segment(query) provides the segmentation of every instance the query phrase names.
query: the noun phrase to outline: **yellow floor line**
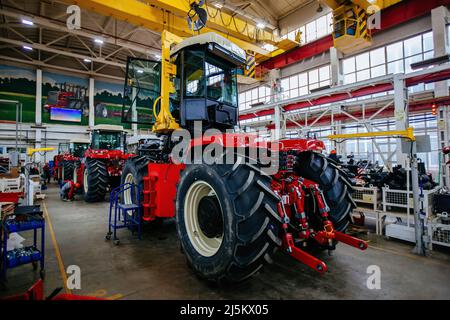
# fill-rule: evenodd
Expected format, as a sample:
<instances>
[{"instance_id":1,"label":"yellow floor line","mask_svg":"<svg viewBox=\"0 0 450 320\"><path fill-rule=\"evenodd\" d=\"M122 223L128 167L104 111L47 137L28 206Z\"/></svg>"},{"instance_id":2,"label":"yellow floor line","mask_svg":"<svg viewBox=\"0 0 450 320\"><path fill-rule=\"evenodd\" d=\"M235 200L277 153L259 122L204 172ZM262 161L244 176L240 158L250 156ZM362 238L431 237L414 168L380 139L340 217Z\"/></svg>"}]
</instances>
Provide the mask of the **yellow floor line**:
<instances>
[{"instance_id":1,"label":"yellow floor line","mask_svg":"<svg viewBox=\"0 0 450 320\"><path fill-rule=\"evenodd\" d=\"M57 243L55 233L52 224L50 216L47 209L46 204L47 203L43 202L44 212L47 224L48 224L49 229L53 245L58 263L59 268L65 291L68 294L72 294L71 290L67 288L67 276L65 271L65 267L63 262L59 247Z\"/></svg>"}]
</instances>

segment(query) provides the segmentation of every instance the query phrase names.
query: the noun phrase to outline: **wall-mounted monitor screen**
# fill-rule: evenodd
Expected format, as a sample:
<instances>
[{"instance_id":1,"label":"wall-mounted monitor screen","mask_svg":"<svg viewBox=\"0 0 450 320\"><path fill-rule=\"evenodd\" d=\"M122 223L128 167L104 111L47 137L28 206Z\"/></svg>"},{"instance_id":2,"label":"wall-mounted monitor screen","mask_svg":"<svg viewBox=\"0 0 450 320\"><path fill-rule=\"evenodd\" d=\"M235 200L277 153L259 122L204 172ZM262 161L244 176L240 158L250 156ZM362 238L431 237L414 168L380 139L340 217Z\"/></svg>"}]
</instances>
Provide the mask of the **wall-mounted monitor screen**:
<instances>
[{"instance_id":1,"label":"wall-mounted monitor screen","mask_svg":"<svg viewBox=\"0 0 450 320\"><path fill-rule=\"evenodd\" d=\"M61 108L52 107L50 110L50 120L62 121L73 122L81 122L82 112L82 110L73 109Z\"/></svg>"}]
</instances>

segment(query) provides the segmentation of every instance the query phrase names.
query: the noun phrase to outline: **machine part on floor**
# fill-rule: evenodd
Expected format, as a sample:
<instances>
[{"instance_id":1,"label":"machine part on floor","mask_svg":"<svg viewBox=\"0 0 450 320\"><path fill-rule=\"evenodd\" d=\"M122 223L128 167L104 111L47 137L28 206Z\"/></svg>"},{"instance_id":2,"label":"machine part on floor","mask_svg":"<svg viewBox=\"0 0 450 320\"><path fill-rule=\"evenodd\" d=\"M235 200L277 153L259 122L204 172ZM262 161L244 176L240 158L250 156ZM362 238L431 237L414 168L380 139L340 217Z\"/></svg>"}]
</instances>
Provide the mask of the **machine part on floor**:
<instances>
[{"instance_id":1,"label":"machine part on floor","mask_svg":"<svg viewBox=\"0 0 450 320\"><path fill-rule=\"evenodd\" d=\"M436 244L442 246L450 247L450 218L447 212L441 214L437 214L428 224L428 234L430 238L428 245L429 250L433 250L433 245Z\"/></svg>"},{"instance_id":2,"label":"machine part on floor","mask_svg":"<svg viewBox=\"0 0 450 320\"><path fill-rule=\"evenodd\" d=\"M273 143L262 141L255 135L229 132L238 124L237 91L235 87L236 69L245 64L245 57L234 54L230 41L215 34L203 34L184 41L164 30L163 36L162 65L150 60L129 58L125 83L124 119L133 119L133 106L140 107L141 102L137 97L137 92L158 92L159 96L154 96L153 131L161 135L161 140L156 143L152 141L144 153L128 159L122 172L121 184L135 184L141 188L143 221L152 221L158 218L176 218L178 236L188 264L200 278L218 282L239 282L251 277L267 263L271 262L273 253L279 248L320 273L327 271L326 264L301 249L310 245L329 250L334 250L338 241L362 250L367 249L367 243L344 234L351 218L351 211L355 206L351 198L351 184L345 174L320 154L326 148L322 141L308 138L277 141ZM192 138L180 160L175 151L181 140L174 138L179 127L187 130ZM177 93L178 100L169 100L169 94L186 87L192 80L198 84L188 90L195 90L189 95ZM214 154L208 162L196 158L196 152L214 149ZM123 205L132 205L131 194L124 192ZM161 89L146 85L160 76ZM172 82L175 77L182 80L175 88ZM201 136L208 129L217 129L212 133ZM210 76L198 78L198 75L210 73ZM272 162L267 165L268 154ZM277 170L267 171L275 165ZM159 113L155 106L160 102ZM170 44L177 44L171 50Z\"/></svg>"},{"instance_id":3,"label":"machine part on floor","mask_svg":"<svg viewBox=\"0 0 450 320\"><path fill-rule=\"evenodd\" d=\"M433 202L434 213L439 214L446 213L450 214L450 192L446 192L442 189L439 193L434 195Z\"/></svg>"},{"instance_id":4,"label":"machine part on floor","mask_svg":"<svg viewBox=\"0 0 450 320\"><path fill-rule=\"evenodd\" d=\"M425 255L425 250L426 244L424 244L425 233L424 226L424 222L421 213L423 211L423 207L421 207L421 190L424 191L419 185L419 165L417 155L418 146L422 143L420 139L417 141L412 127L407 127L406 130L382 131L361 133L349 134L341 134L331 135L327 137L332 140L347 139L369 138L386 137L395 137L404 139L411 145L407 147L410 149L409 157L411 172L412 189L414 205L414 217L415 239L416 246L413 251L416 254L421 255ZM421 166L422 176L424 172L424 166Z\"/></svg>"},{"instance_id":5,"label":"machine part on floor","mask_svg":"<svg viewBox=\"0 0 450 320\"><path fill-rule=\"evenodd\" d=\"M126 153L125 143L126 133L122 126L108 125L96 125L91 135L91 142L89 147L84 153L81 163L77 164L76 171L73 176L77 183L81 184L84 191L84 198L86 202L96 202L103 201L107 192L120 185L120 179L125 161L134 154Z\"/></svg>"}]
</instances>

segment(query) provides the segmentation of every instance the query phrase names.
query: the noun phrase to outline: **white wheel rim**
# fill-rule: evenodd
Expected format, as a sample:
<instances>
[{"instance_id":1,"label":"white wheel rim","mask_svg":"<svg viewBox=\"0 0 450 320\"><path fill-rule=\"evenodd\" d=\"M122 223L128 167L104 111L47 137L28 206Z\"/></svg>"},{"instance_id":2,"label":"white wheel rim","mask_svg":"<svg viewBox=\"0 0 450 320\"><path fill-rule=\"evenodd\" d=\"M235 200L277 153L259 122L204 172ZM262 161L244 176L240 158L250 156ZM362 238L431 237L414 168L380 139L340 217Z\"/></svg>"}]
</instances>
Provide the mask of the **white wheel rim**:
<instances>
[{"instance_id":1,"label":"white wheel rim","mask_svg":"<svg viewBox=\"0 0 450 320\"><path fill-rule=\"evenodd\" d=\"M201 229L198 218L198 209L201 199L207 196L216 195L216 193L210 185L204 181L198 181L191 185L186 194L184 205L184 218L186 230L191 243L198 253L205 257L210 257L214 255L218 252L223 240L223 233L220 237L208 238Z\"/></svg>"},{"instance_id":2,"label":"white wheel rim","mask_svg":"<svg viewBox=\"0 0 450 320\"><path fill-rule=\"evenodd\" d=\"M83 182L84 192L87 193L88 191L88 175L87 168L85 168L83 175L83 180L84 184Z\"/></svg>"},{"instance_id":3,"label":"white wheel rim","mask_svg":"<svg viewBox=\"0 0 450 320\"><path fill-rule=\"evenodd\" d=\"M124 204L131 205L129 204L133 204L133 199L131 191L131 188L129 188L123 192L123 198ZM132 173L128 173L125 178L124 181L125 185L127 183L134 184L134 177Z\"/></svg>"}]
</instances>

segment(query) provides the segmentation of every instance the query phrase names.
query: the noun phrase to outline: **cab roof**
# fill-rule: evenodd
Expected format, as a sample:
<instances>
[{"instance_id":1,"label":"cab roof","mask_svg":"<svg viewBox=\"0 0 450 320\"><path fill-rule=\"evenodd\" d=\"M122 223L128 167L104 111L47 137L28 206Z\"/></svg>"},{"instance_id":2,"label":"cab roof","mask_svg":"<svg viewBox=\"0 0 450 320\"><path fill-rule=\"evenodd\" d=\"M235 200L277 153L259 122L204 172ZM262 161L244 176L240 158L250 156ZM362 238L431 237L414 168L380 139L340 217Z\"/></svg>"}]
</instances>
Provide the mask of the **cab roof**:
<instances>
[{"instance_id":1,"label":"cab roof","mask_svg":"<svg viewBox=\"0 0 450 320\"><path fill-rule=\"evenodd\" d=\"M181 50L185 48L197 45L211 44L214 49L219 49L218 52L224 58L236 64L240 64L245 63L246 57L245 51L234 43L222 36L213 32L209 32L188 38L176 45L171 49L171 55L175 54Z\"/></svg>"},{"instance_id":2,"label":"cab roof","mask_svg":"<svg viewBox=\"0 0 450 320\"><path fill-rule=\"evenodd\" d=\"M75 139L71 139L70 142L71 143L80 143L89 144L90 142L90 140L86 138L73 138Z\"/></svg>"},{"instance_id":3,"label":"cab roof","mask_svg":"<svg viewBox=\"0 0 450 320\"><path fill-rule=\"evenodd\" d=\"M100 124L102 125L95 125L93 128L93 130L107 131L114 132L125 132L125 131L123 127L124 126L116 125Z\"/></svg>"}]
</instances>

